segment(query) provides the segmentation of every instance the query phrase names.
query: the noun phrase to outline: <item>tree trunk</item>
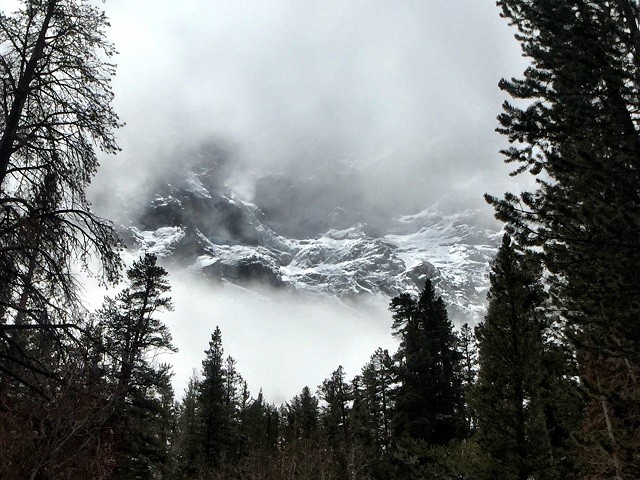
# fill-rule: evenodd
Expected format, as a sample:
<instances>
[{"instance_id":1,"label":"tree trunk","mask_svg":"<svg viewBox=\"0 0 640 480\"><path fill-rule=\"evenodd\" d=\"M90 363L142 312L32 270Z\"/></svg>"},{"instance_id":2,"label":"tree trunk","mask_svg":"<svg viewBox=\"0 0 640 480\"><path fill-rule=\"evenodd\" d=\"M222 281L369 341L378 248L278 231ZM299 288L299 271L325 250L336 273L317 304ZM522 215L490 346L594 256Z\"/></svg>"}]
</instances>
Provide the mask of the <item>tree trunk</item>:
<instances>
[{"instance_id":1,"label":"tree trunk","mask_svg":"<svg viewBox=\"0 0 640 480\"><path fill-rule=\"evenodd\" d=\"M611 455L616 474L616 480L622 480L622 467L616 453L616 441L605 396L601 392L601 383L599 375L596 370L596 379L599 392L599 397L606 425L608 435L612 445L612 450Z\"/></svg>"},{"instance_id":2,"label":"tree trunk","mask_svg":"<svg viewBox=\"0 0 640 480\"><path fill-rule=\"evenodd\" d=\"M29 298L31 294L31 290L36 266L36 257L33 253L29 261L28 271L27 272L23 289L21 294L15 319L15 325L22 325L25 323L25 319L24 319Z\"/></svg>"},{"instance_id":3,"label":"tree trunk","mask_svg":"<svg viewBox=\"0 0 640 480\"><path fill-rule=\"evenodd\" d=\"M46 13L41 26L33 51L20 77L11 106L10 112L7 118L5 129L0 140L0 192L4 182L8 169L11 156L14 152L14 147L22 114L25 104L30 92L30 86L36 75L36 68L39 60L42 58L46 44L46 37L57 2L57 0L48 0Z\"/></svg>"}]
</instances>

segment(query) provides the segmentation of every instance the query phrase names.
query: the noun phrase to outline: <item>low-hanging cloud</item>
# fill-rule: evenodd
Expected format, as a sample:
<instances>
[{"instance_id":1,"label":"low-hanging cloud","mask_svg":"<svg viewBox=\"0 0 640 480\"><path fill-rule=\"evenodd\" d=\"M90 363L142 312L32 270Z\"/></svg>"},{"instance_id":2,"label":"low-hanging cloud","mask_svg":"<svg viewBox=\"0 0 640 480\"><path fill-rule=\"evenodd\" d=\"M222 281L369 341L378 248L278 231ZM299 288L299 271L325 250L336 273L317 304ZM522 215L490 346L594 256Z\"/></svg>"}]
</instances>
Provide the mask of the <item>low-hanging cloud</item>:
<instances>
[{"instance_id":1,"label":"low-hanging cloud","mask_svg":"<svg viewBox=\"0 0 640 480\"><path fill-rule=\"evenodd\" d=\"M111 35L121 53L114 87L117 95L116 108L127 124L118 135L124 151L118 159L104 159L99 181L124 187L149 185L148 176L164 171L167 163L180 165L182 158L201 143L220 142L231 146L238 169L233 181L251 194L251 179L265 172L282 173L294 179L315 175L318 183L332 184L331 174L318 166L333 162L355 166L360 173L350 185L372 208L401 210L404 214L429 206L447 195L463 195L479 205L483 191L501 193L508 179L498 151L503 141L493 132L503 95L496 86L500 77L516 74L523 66L516 43L493 3L480 0L386 2L382 1L324 2L277 0L254 2L187 0L179 3L159 0L151 8L141 0L112 0L106 5L113 24ZM140 172L132 180L130 170Z\"/></svg>"},{"instance_id":2,"label":"low-hanging cloud","mask_svg":"<svg viewBox=\"0 0 640 480\"><path fill-rule=\"evenodd\" d=\"M355 376L377 348L382 347L394 352L397 343L391 334L391 316L387 309L388 300L381 298L365 298L351 305L329 297L260 288L249 289L232 285L215 286L186 272L172 273L174 312L164 316L180 352L163 357L173 365L175 389L180 396L193 369L200 373L205 351L216 325L222 329L224 353L235 358L239 369L254 396L261 387L267 400L279 404L289 400L306 385L313 390L341 364L350 376Z\"/></svg>"}]
</instances>

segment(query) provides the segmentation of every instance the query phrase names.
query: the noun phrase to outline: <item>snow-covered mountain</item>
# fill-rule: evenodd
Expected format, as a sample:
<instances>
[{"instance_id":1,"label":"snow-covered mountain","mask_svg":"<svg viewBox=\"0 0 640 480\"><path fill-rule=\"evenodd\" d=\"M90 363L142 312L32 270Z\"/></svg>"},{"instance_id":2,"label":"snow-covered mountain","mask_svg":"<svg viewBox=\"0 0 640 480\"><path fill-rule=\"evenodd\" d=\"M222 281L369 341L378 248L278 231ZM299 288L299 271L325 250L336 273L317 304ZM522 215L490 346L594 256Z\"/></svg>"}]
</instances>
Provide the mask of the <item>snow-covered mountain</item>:
<instances>
[{"instance_id":1,"label":"snow-covered mountain","mask_svg":"<svg viewBox=\"0 0 640 480\"><path fill-rule=\"evenodd\" d=\"M417 292L423 287L425 278L431 278L445 301L454 320L458 322L477 321L483 308L488 282L488 264L495 251L498 233L476 225L478 212L471 210L445 215L433 207L414 215L402 216L374 226L361 222L345 227L349 217L330 211L324 219L310 218L308 222L317 228L328 227L325 232L293 235L299 225L283 226L283 214L275 222L256 204L243 200L230 189L212 180L207 169L186 173L183 178L160 187L141 216L129 230L132 247L152 252L181 267L203 275L214 281L231 282L241 284L257 282L279 288L286 288L333 295L343 298L371 294L393 296L406 291ZM301 222L299 217L291 221Z\"/></svg>"}]
</instances>

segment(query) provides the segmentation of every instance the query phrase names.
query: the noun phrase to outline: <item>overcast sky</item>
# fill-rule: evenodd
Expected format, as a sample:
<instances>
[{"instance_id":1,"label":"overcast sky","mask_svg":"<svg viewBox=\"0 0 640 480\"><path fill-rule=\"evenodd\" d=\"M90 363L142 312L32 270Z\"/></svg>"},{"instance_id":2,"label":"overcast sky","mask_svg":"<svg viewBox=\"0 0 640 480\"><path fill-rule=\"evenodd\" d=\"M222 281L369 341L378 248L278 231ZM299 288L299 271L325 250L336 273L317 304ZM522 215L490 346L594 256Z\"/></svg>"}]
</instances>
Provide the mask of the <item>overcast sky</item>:
<instances>
[{"instance_id":1,"label":"overcast sky","mask_svg":"<svg viewBox=\"0 0 640 480\"><path fill-rule=\"evenodd\" d=\"M133 209L142 189L159 173L181 162L181 154L209 141L226 146L240 166L232 182L251 198L253 176L266 172L280 172L297 179L314 173L330 186L331 178L321 166L343 161L361 172L353 185L372 206L392 206L404 213L414 213L445 197L464 197L465 206L481 207L488 217L491 209L483 206L481 194L517 190L497 150L505 143L494 131L504 94L496 87L500 78L520 74L525 64L512 33L492 0L255 0L108 0L105 6L112 24L109 34L118 49L115 109L127 125L117 133L123 152L115 158L103 158L94 189L100 193L96 208L113 216ZM175 276L174 296L177 307L169 322L181 352L172 358L176 368L176 385L180 392L192 367L198 368L214 325L221 324L227 353L234 355L254 391L262 385L272 401L284 401L307 384L313 388L342 362L352 377L377 346L392 346L389 317L381 303L358 309L317 299L304 302L266 292L246 294L233 287L217 293ZM10 0L0 0L0 7L15 4Z\"/></svg>"},{"instance_id":2,"label":"overcast sky","mask_svg":"<svg viewBox=\"0 0 640 480\"><path fill-rule=\"evenodd\" d=\"M146 177L163 169L164 162L180 162L180 152L207 141L222 142L232 150L242 173L283 172L294 177L308 175L327 162L343 161L355 165L362 170L362 181L357 186L373 205L395 204L406 213L427 207L445 196L464 196L467 201L481 206L483 192L503 193L509 181L498 151L503 142L494 131L503 95L496 86L501 77L519 74L524 64L512 32L501 18L493 0L406 0L395 2L372 0L262 0L253 2L233 0L153 0L109 0L106 5L112 22L111 37L120 52L115 83L116 109L127 124L118 136L124 151L116 161L104 159L99 179L123 179L120 172L138 168L140 184L149 184ZM237 182L250 197L251 183L240 177Z\"/></svg>"}]
</instances>

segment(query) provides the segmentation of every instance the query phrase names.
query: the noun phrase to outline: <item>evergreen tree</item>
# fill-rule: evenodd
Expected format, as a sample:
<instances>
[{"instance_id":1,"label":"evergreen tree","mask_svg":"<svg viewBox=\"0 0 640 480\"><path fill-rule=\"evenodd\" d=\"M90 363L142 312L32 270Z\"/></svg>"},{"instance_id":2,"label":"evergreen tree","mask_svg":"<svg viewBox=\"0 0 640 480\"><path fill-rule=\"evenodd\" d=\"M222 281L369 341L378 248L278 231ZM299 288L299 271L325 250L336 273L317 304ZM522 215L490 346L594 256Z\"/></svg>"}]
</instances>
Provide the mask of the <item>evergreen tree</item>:
<instances>
[{"instance_id":1,"label":"evergreen tree","mask_svg":"<svg viewBox=\"0 0 640 480\"><path fill-rule=\"evenodd\" d=\"M107 298L98 314L103 335L107 354L116 361L110 364L114 371L112 375L117 379L117 393L119 401L126 402L134 392L137 385L145 383L145 375L149 373L150 366L148 358L148 354L164 350L175 351L168 328L155 314L173 309L171 298L165 295L171 288L167 280L168 274L165 269L157 264L157 256L146 253L142 258L138 259L127 272L128 286L113 299Z\"/></svg>"},{"instance_id":2,"label":"evergreen tree","mask_svg":"<svg viewBox=\"0 0 640 480\"><path fill-rule=\"evenodd\" d=\"M118 238L109 224L92 213L84 193L97 168L96 146L110 153L117 152L113 131L119 124L111 106L112 96L110 81L115 68L104 60L114 53L114 48L104 37L108 22L103 12L87 1L64 0L22 1L12 15L0 14L0 199L0 339L9 343L8 334L28 330L46 330L62 337L73 337L79 319L75 314L80 305L76 272L78 264L86 267L97 258L100 262L105 280L116 281L120 266ZM12 351L5 355L10 362L14 360ZM27 363L25 358L15 358L16 362Z\"/></svg>"},{"instance_id":3,"label":"evergreen tree","mask_svg":"<svg viewBox=\"0 0 640 480\"><path fill-rule=\"evenodd\" d=\"M114 391L114 414L112 419L113 427L117 433L117 461L114 478L153 478L159 464L168 460L168 443L163 440L173 416L167 409L173 404L169 367L165 365L154 365L149 358L160 351L175 351L169 331L156 314L172 308L171 298L166 295L170 288L165 269L157 265L157 257L146 253L142 258L138 259L127 272L128 286L113 299L107 298L102 308L98 313L98 327L103 336L105 358L104 369Z\"/></svg>"},{"instance_id":4,"label":"evergreen tree","mask_svg":"<svg viewBox=\"0 0 640 480\"><path fill-rule=\"evenodd\" d=\"M205 358L202 363L202 378L199 387L197 406L199 418L199 435L201 450L200 462L202 471L208 472L220 469L231 455L231 446L236 442L235 431L233 423L233 411L228 401L226 378L223 360L222 334L220 328L216 327L209 343L209 347L205 352Z\"/></svg>"},{"instance_id":5,"label":"evergreen tree","mask_svg":"<svg viewBox=\"0 0 640 480\"><path fill-rule=\"evenodd\" d=\"M488 198L522 246L541 246L545 265L549 271L554 304L568 323L569 336L577 350L581 376L591 400L586 411L584 462L586 475L618 478L640 477L640 442L637 435L640 407L640 283L637 276L640 269L640 135L639 131L640 53L640 5L637 0L570 1L499 0L502 13L518 30L518 38L531 62L522 79L503 80L499 85L521 104L520 108L506 102L499 129L513 145L505 151L506 161L518 164L518 172L528 171L538 177L537 190L517 196L509 193L502 199Z\"/></svg>"},{"instance_id":6,"label":"evergreen tree","mask_svg":"<svg viewBox=\"0 0 640 480\"><path fill-rule=\"evenodd\" d=\"M85 192L98 166L96 148L112 154L118 150L113 134L119 123L111 105L113 97L110 84L115 68L107 59L116 52L104 34L109 23L103 11L92 2L81 0L19 0L13 13L0 12L0 404L0 478L107 478L113 459L112 439L105 426L112 410L106 391L107 383L100 375L102 369L88 333L91 328L81 301L79 269L98 265L97 275L109 284L118 280L121 264L119 256L120 244L111 224L92 213Z\"/></svg>"},{"instance_id":7,"label":"evergreen tree","mask_svg":"<svg viewBox=\"0 0 640 480\"><path fill-rule=\"evenodd\" d=\"M182 400L179 405L177 415L176 437L173 449L173 454L175 461L175 472L174 476L176 479L185 480L196 478L198 471L198 465L200 449L199 440L199 413L197 407L198 394L200 382L195 372L190 378Z\"/></svg>"},{"instance_id":8,"label":"evergreen tree","mask_svg":"<svg viewBox=\"0 0 640 480\"><path fill-rule=\"evenodd\" d=\"M283 413L285 421L284 425L285 429L284 434L285 440L292 441L299 438L310 439L317 439L319 430L319 411L318 400L311 392L308 386L305 386L300 394L295 396L286 406Z\"/></svg>"},{"instance_id":9,"label":"evergreen tree","mask_svg":"<svg viewBox=\"0 0 640 480\"><path fill-rule=\"evenodd\" d=\"M346 382L344 368L340 365L337 370L333 372L330 378L325 380L319 389L320 398L326 402L322 409L322 421L324 433L333 452L334 467L336 478L341 479L351 478L350 463L353 449L350 420L351 404L353 397L351 386Z\"/></svg>"},{"instance_id":10,"label":"evergreen tree","mask_svg":"<svg viewBox=\"0 0 640 480\"><path fill-rule=\"evenodd\" d=\"M60 355L60 351L55 345L59 338L49 337L41 332L29 340L29 346L35 349L30 353L43 355L37 361L48 369L44 374L30 370L37 376L37 391L23 384L0 381L0 478L68 479L77 478L96 480L105 480L110 477L114 461L113 437L109 422L113 409L107 398L108 387L95 360L95 352L91 347L90 338L84 335L77 337L77 343L63 346L64 355ZM89 331L90 325L83 322L82 327Z\"/></svg>"},{"instance_id":11,"label":"evergreen tree","mask_svg":"<svg viewBox=\"0 0 640 480\"><path fill-rule=\"evenodd\" d=\"M457 349L460 355L460 367L461 383L465 405L465 409L466 429L469 435L473 434L477 421L475 414L469 402L471 392L476 382L478 365L478 348L475 336L469 324L465 323L460 329L458 338Z\"/></svg>"},{"instance_id":12,"label":"evergreen tree","mask_svg":"<svg viewBox=\"0 0 640 480\"><path fill-rule=\"evenodd\" d=\"M391 444L391 428L393 413L393 387L395 380L393 360L388 351L378 348L371 357L369 362L363 367L361 375L353 379L352 388L354 398L351 419L353 434L353 448L363 456L360 460L364 467L365 474L372 478L389 478L391 474L389 459Z\"/></svg>"},{"instance_id":13,"label":"evergreen tree","mask_svg":"<svg viewBox=\"0 0 640 480\"><path fill-rule=\"evenodd\" d=\"M549 399L556 396L558 386L564 381L570 387L571 379L563 376L565 358L552 359L547 353L546 337L549 325L543 310L546 298L541 282L541 271L538 261L517 252L506 234L492 266L491 285L488 295L489 305L485 320L476 329L479 346L479 360L480 366L478 383L473 393L473 404L478 415L478 442L488 456L487 478L496 478L520 480L565 478L572 472L570 462L564 461L569 454L566 442L567 432L559 432L558 428L572 419L559 419ZM571 404L567 404L565 412L571 412ZM545 385L556 384L545 392ZM560 437L551 439L551 433Z\"/></svg>"},{"instance_id":14,"label":"evergreen tree","mask_svg":"<svg viewBox=\"0 0 640 480\"><path fill-rule=\"evenodd\" d=\"M362 402L364 410L363 431L367 439L367 444L371 444L378 457L389 451L391 444L391 437L392 419L394 407L393 396L393 386L395 381L393 360L388 351L378 348L374 353L369 361L363 368L360 381L362 388Z\"/></svg>"},{"instance_id":15,"label":"evergreen tree","mask_svg":"<svg viewBox=\"0 0 640 480\"><path fill-rule=\"evenodd\" d=\"M396 394L394 434L397 438L406 437L410 439L423 441L428 445L445 445L454 439L463 437L465 433L463 403L459 373L459 355L455 348L456 339L442 299L436 296L432 283L427 280L423 291L417 300L405 293L392 299L391 305L394 321L393 326L395 335L401 338L400 347L396 355L399 363L398 378L400 385Z\"/></svg>"},{"instance_id":16,"label":"evergreen tree","mask_svg":"<svg viewBox=\"0 0 640 480\"><path fill-rule=\"evenodd\" d=\"M278 448L279 434L279 415L277 409L272 405L266 403L261 390L255 400L248 402L241 412L241 423L243 436L246 438L249 444L249 450L253 452L258 452L266 457L273 457Z\"/></svg>"},{"instance_id":17,"label":"evergreen tree","mask_svg":"<svg viewBox=\"0 0 640 480\"><path fill-rule=\"evenodd\" d=\"M265 402L262 392L261 390L256 399L247 400L240 413L240 421L242 437L247 446L246 455L242 462L243 467L240 478L255 478L265 479L278 478L281 474L280 466L281 462L280 441L280 421L278 411L276 407Z\"/></svg>"},{"instance_id":18,"label":"evergreen tree","mask_svg":"<svg viewBox=\"0 0 640 480\"><path fill-rule=\"evenodd\" d=\"M223 371L225 382L225 400L230 422L231 431L229 436L227 448L226 458L230 463L240 458L245 450L246 446L241 434L240 415L243 405L247 401L249 394L246 384L236 367L237 363L233 357L228 356L224 362Z\"/></svg>"},{"instance_id":19,"label":"evergreen tree","mask_svg":"<svg viewBox=\"0 0 640 480\"><path fill-rule=\"evenodd\" d=\"M352 398L351 386L346 382L344 368L340 365L337 370L332 373L330 378L325 380L322 384L319 389L320 398L325 402L322 412L323 425L329 438L338 443L342 442L347 443L350 433L349 419L350 405Z\"/></svg>"},{"instance_id":20,"label":"evergreen tree","mask_svg":"<svg viewBox=\"0 0 640 480\"><path fill-rule=\"evenodd\" d=\"M300 394L296 396L281 409L282 428L280 453L282 477L287 478L332 478L335 471L333 456L320 425L320 415L318 399L306 385Z\"/></svg>"}]
</instances>

